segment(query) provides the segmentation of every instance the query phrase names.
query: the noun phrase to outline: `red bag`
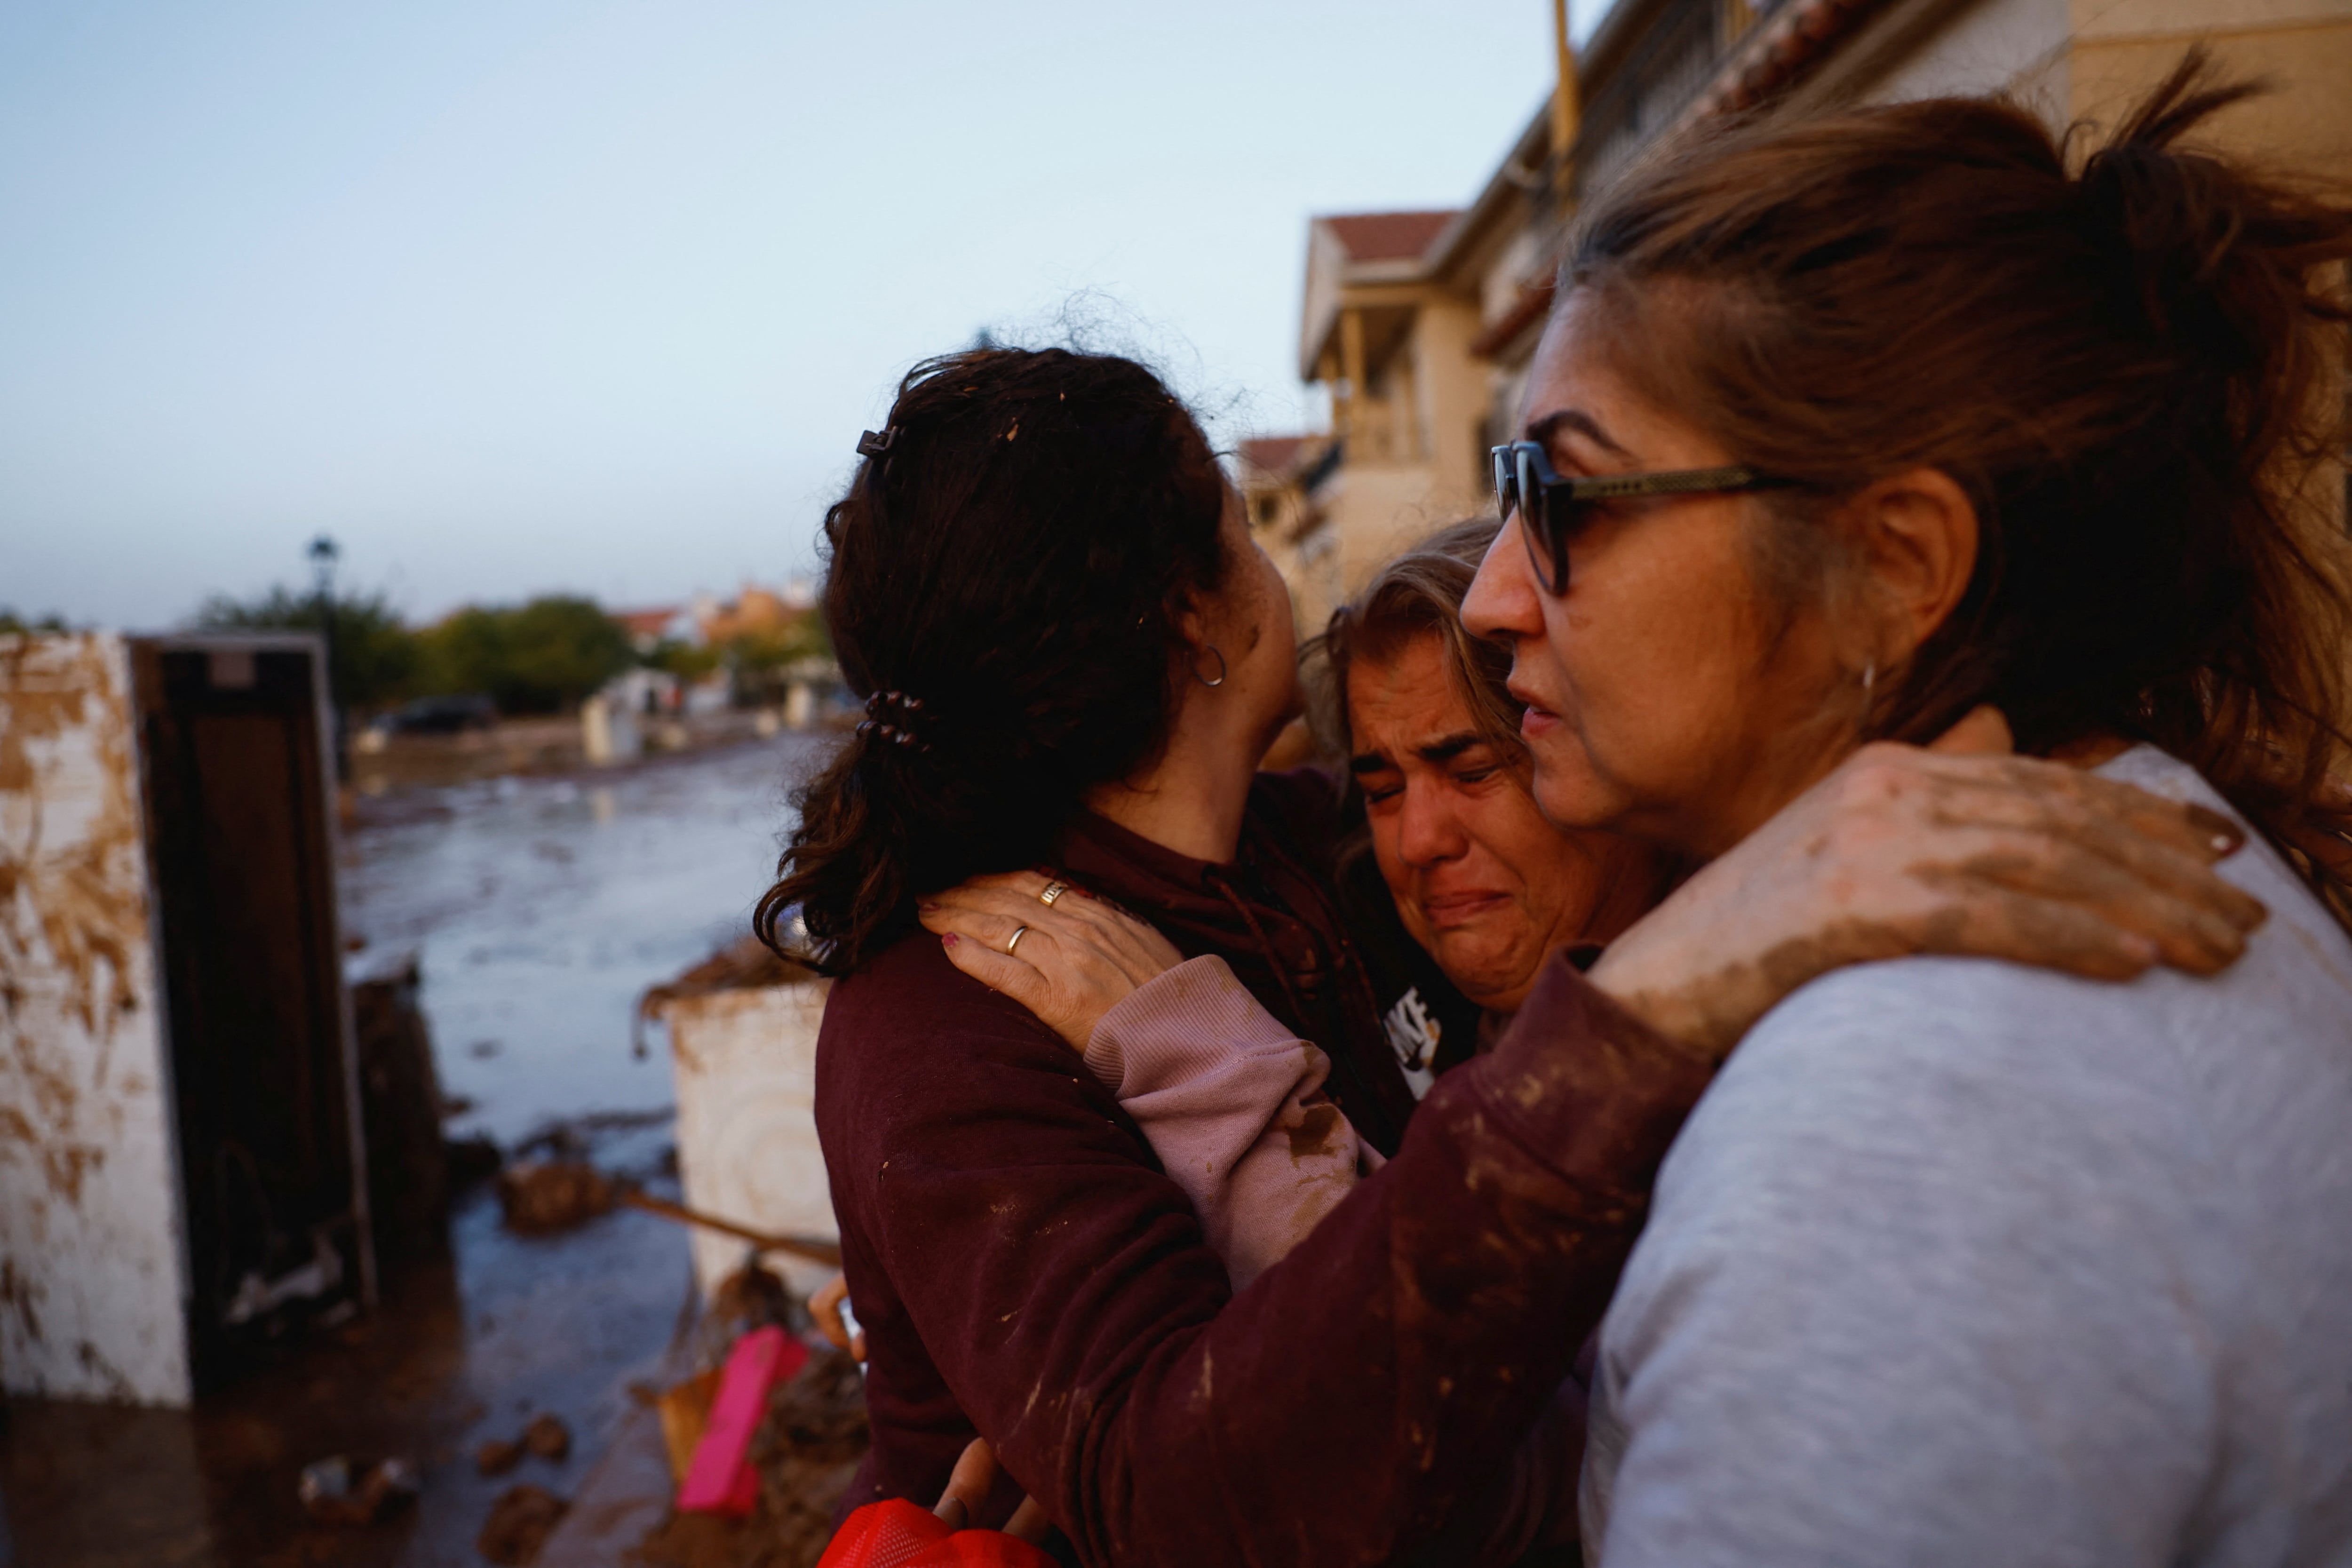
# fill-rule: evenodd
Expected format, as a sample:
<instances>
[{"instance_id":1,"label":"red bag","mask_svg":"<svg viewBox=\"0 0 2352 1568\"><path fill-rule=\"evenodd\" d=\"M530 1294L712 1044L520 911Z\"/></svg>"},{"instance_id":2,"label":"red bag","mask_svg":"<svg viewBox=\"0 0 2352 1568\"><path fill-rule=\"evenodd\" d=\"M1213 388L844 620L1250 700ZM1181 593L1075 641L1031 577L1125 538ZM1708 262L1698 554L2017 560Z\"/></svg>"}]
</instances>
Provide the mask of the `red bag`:
<instances>
[{"instance_id":1,"label":"red bag","mask_svg":"<svg viewBox=\"0 0 2352 1568\"><path fill-rule=\"evenodd\" d=\"M893 1499L862 1506L850 1514L820 1559L818 1568L1056 1568L1053 1559L1034 1546L999 1531L971 1529L953 1531L931 1511L904 1499Z\"/></svg>"}]
</instances>

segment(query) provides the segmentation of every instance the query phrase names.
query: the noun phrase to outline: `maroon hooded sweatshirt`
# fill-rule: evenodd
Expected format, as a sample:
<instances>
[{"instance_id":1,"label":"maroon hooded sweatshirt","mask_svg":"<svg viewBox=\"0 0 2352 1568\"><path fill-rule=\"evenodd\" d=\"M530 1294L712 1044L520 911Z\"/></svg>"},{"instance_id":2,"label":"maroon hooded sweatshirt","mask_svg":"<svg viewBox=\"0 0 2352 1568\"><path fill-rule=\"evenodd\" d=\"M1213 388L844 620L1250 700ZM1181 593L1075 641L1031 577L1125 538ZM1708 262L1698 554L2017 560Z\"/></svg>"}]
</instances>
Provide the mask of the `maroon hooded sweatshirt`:
<instances>
[{"instance_id":1,"label":"maroon hooded sweatshirt","mask_svg":"<svg viewBox=\"0 0 2352 1568\"><path fill-rule=\"evenodd\" d=\"M1166 1178L1139 1129L1062 1040L1024 1008L960 973L928 932L908 935L834 987L819 1037L816 1108L851 1295L869 1344L867 1398L875 1445L842 1507L894 1496L932 1501L965 1444L986 1434L1011 1477L979 1523L1000 1523L1024 1489L1044 1504L1079 1562L1192 1568L1202 1563L1368 1564L1398 1562L1492 1504L1506 1465L1598 1320L1641 1224L1655 1168L1707 1074L1555 959L1497 1048L1443 1076L1415 1110L1377 1017L1380 979L1366 973L1310 864L1336 830L1333 795L1293 775L1260 779L1233 866L1206 867L1089 817L1068 834L1061 858L1075 879L1155 921L1187 955L1217 952L1271 1012L1334 1058L1330 1091L1358 1129L1395 1153L1283 1259L1236 1297L1183 1192Z\"/></svg>"}]
</instances>

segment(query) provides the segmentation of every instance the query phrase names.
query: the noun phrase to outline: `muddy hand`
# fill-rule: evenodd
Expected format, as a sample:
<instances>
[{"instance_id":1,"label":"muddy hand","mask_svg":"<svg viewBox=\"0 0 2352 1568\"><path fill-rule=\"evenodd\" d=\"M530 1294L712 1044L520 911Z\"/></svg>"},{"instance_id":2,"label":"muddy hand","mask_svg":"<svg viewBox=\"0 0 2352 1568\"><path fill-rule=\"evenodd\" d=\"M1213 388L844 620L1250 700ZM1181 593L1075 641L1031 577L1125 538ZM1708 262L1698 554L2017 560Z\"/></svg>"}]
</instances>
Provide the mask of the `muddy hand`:
<instances>
[{"instance_id":1,"label":"muddy hand","mask_svg":"<svg viewBox=\"0 0 2352 1568\"><path fill-rule=\"evenodd\" d=\"M980 878L920 901L918 913L925 928L940 936L950 959L959 969L1025 1005L1074 1047L1083 1052L1102 1016L1136 988L1181 962L1181 955L1155 929L1072 886L1048 904L1042 898L1056 883L1036 872L1017 872Z\"/></svg>"},{"instance_id":2,"label":"muddy hand","mask_svg":"<svg viewBox=\"0 0 2352 1568\"><path fill-rule=\"evenodd\" d=\"M1882 743L1865 746L1731 851L1706 868L1612 944L1592 971L1592 981L1664 1032L1718 1060L1764 1012L1810 979L1849 963L1921 953L1985 956L2108 980L2128 979L2160 963L2204 975L2232 963L2266 911L2210 868L2243 844L2244 832L2227 817L2063 764L2007 755L2008 728L1991 710L1979 710L1932 749Z\"/></svg>"},{"instance_id":3,"label":"muddy hand","mask_svg":"<svg viewBox=\"0 0 2352 1568\"><path fill-rule=\"evenodd\" d=\"M990 1444L978 1437L966 1447L954 1467L945 1490L932 1512L954 1530L965 1529L985 1501L995 1482L999 1468ZM1033 1544L1041 1542L1051 1525L1044 1512L1033 1500L1025 1496L1001 1531Z\"/></svg>"}]
</instances>

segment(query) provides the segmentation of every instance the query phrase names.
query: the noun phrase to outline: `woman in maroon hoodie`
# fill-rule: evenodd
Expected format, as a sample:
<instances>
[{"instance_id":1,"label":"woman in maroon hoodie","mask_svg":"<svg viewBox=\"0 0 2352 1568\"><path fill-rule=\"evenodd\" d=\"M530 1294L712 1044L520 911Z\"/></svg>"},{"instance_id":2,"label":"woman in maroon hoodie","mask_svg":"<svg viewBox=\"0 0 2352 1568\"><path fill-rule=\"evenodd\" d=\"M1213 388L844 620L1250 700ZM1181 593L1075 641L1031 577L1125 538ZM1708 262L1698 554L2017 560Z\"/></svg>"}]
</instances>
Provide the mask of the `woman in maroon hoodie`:
<instances>
[{"instance_id":1,"label":"woman in maroon hoodie","mask_svg":"<svg viewBox=\"0 0 2352 1568\"><path fill-rule=\"evenodd\" d=\"M1447 1074L1416 1107L1379 1023L1403 978L1368 960L1336 914L1328 874L1339 794L1317 774L1255 775L1255 761L1297 706L1291 608L1193 419L1147 370L1115 357L992 349L932 361L910 374L845 498L829 511L825 618L845 672L871 717L813 783L758 925L838 975L820 1037L816 1107L852 1296L866 1336L874 1447L844 1508L891 1495L930 1500L974 1435L992 1442L1008 1475L975 1522L1001 1522L1025 1489L1066 1535L1055 1548L1086 1563L1399 1562L1475 1520L1607 1298L1670 1137L1741 1026L1794 985L1835 964L1938 944L2116 975L2190 954L2188 937L2143 913L2178 901L2115 896L2117 886L2202 889L2217 846L2179 807L2068 769L1891 748L1864 756L1811 805L1819 827L1725 859L1622 940L1614 997L1555 963L1497 1049ZM1136 1125L1064 1043L1115 996L1075 996L1053 1024L961 973L917 921L917 898L985 874L1039 865L1151 921L1183 955L1216 953L1274 1016L1333 1058L1328 1092L1386 1163L1239 1296Z\"/></svg>"}]
</instances>

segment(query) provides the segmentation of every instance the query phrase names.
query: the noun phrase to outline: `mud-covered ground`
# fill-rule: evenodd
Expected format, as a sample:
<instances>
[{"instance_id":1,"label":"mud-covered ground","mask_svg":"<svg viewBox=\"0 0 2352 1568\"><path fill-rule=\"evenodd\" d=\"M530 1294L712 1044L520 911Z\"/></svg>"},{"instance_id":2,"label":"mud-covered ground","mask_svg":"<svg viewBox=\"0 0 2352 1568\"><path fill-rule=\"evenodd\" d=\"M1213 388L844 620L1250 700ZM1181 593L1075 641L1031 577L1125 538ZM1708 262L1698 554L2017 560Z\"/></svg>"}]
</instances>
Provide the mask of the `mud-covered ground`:
<instances>
[{"instance_id":1,"label":"mud-covered ground","mask_svg":"<svg viewBox=\"0 0 2352 1568\"><path fill-rule=\"evenodd\" d=\"M394 1273L381 1311L303 1342L186 1414L36 1400L11 1402L0 1416L0 1562L32 1568L227 1568L231 1564L478 1565L474 1542L494 1497L520 1479L570 1496L640 1381L651 1378L693 1304L685 1236L664 1219L625 1209L554 1237L521 1238L502 1230L492 1194L478 1187L457 1205L450 1258ZM657 1032L644 1059L631 1054L635 999L739 933L772 866L786 782L817 742L789 735L596 774L515 779L386 795L368 802L346 842L341 880L347 930L366 939L356 970L416 950L445 1092L466 1106L451 1131L487 1133L509 1149L558 1125L571 1128L590 1158L667 1194L669 1066ZM309 1524L295 1496L302 1465L333 1454L407 1457L423 1473L418 1506L369 1530ZM543 1411L562 1416L574 1434L570 1458L490 1479L476 1475L473 1451Z\"/></svg>"},{"instance_id":2,"label":"mud-covered ground","mask_svg":"<svg viewBox=\"0 0 2352 1568\"><path fill-rule=\"evenodd\" d=\"M670 1104L670 1067L659 1049L633 1059L628 1022L638 995L740 936L772 872L788 777L818 742L792 736L653 760L627 770L549 778L515 777L383 797L364 805L360 826L348 837L342 887L347 928L369 944L352 960L355 973L405 951L418 952L445 1092L471 1106L451 1124L454 1132L486 1131L509 1147L552 1120Z\"/></svg>"}]
</instances>

